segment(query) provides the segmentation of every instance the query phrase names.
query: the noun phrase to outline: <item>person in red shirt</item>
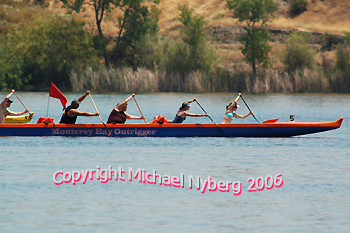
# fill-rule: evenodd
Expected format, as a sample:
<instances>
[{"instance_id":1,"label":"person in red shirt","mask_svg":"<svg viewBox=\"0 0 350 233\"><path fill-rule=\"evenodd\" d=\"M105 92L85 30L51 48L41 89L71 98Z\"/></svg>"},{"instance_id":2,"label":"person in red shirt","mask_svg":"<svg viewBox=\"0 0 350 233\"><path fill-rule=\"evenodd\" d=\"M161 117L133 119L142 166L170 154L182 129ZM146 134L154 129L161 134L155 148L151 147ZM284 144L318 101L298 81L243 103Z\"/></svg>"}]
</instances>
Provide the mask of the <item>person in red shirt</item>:
<instances>
[{"instance_id":1,"label":"person in red shirt","mask_svg":"<svg viewBox=\"0 0 350 233\"><path fill-rule=\"evenodd\" d=\"M116 123L124 124L126 120L126 119L135 120L141 120L145 118L141 117L135 116L129 114L125 112L127 109L128 103L127 103L131 98L135 96L135 94L132 94L132 95L125 99L122 103L118 103L114 109L112 110L107 121L107 123L118 124Z\"/></svg>"}]
</instances>

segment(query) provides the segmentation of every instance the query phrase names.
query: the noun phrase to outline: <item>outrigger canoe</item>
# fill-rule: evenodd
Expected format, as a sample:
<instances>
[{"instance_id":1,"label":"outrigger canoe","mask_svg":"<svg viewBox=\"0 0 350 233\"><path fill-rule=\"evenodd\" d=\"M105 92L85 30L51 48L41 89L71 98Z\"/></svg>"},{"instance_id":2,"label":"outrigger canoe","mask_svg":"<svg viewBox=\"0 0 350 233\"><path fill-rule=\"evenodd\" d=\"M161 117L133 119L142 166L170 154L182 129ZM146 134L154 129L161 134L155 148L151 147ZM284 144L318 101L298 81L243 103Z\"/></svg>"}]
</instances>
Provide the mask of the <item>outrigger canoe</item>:
<instances>
[{"instance_id":1,"label":"outrigger canoe","mask_svg":"<svg viewBox=\"0 0 350 233\"><path fill-rule=\"evenodd\" d=\"M82 137L287 137L310 134L337 129L342 125L343 117L333 122L277 122L278 119L269 120L262 123L246 123L224 124L212 124L207 123L203 124L198 123L194 124L190 123L178 124L174 123L160 124L106 124L106 126L102 124L61 124L49 123L27 124L0 124L0 136L59 136Z\"/></svg>"},{"instance_id":2,"label":"outrigger canoe","mask_svg":"<svg viewBox=\"0 0 350 233\"><path fill-rule=\"evenodd\" d=\"M5 121L5 123L27 123L31 121L33 117L34 113L35 112L31 112L26 115L20 116L6 116Z\"/></svg>"}]
</instances>

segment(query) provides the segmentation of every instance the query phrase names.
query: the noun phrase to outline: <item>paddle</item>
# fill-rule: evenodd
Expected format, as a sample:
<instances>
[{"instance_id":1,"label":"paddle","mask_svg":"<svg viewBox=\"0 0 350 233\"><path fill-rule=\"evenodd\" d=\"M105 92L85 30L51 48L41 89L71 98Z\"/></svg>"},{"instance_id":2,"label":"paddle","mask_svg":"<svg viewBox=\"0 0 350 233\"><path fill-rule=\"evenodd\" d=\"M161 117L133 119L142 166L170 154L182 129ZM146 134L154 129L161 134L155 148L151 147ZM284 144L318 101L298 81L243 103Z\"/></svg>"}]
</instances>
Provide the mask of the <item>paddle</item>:
<instances>
[{"instance_id":1,"label":"paddle","mask_svg":"<svg viewBox=\"0 0 350 233\"><path fill-rule=\"evenodd\" d=\"M133 95L133 98L140 112L141 116L142 116L145 123L146 125L147 123L143 114L142 113L142 112L137 102L135 97Z\"/></svg>"},{"instance_id":2,"label":"paddle","mask_svg":"<svg viewBox=\"0 0 350 233\"><path fill-rule=\"evenodd\" d=\"M225 134L225 131L216 123L214 121L211 117L199 103L196 99L195 101L198 105L203 111L204 113L208 115L209 119L218 127L219 127L219 129L223 131Z\"/></svg>"},{"instance_id":3,"label":"paddle","mask_svg":"<svg viewBox=\"0 0 350 233\"><path fill-rule=\"evenodd\" d=\"M240 96L245 104L249 111L251 111L251 110L244 99L242 95L240 95ZM254 115L252 112L252 115L257 122L260 123Z\"/></svg>"},{"instance_id":4,"label":"paddle","mask_svg":"<svg viewBox=\"0 0 350 233\"><path fill-rule=\"evenodd\" d=\"M18 99L21 103L25 109L26 109L30 116L32 116L32 115L28 109L24 104L16 93L17 92L13 92Z\"/></svg>"},{"instance_id":5,"label":"paddle","mask_svg":"<svg viewBox=\"0 0 350 233\"><path fill-rule=\"evenodd\" d=\"M90 93L89 95L93 104L95 108L96 112L98 112L97 108L91 95ZM103 121L100 115L99 116L99 117L104 126L107 130L109 133L109 130L107 126Z\"/></svg>"}]
</instances>

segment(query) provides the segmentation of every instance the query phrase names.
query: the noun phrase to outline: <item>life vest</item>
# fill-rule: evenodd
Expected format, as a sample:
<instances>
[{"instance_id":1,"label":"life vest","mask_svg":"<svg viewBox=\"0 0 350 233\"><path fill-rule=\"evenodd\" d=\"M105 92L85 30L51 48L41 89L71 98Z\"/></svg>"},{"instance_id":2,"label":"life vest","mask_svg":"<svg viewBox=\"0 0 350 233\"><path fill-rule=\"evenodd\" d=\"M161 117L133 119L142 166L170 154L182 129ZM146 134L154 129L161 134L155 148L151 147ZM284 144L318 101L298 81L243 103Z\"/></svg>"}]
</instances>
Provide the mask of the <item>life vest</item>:
<instances>
[{"instance_id":1,"label":"life vest","mask_svg":"<svg viewBox=\"0 0 350 233\"><path fill-rule=\"evenodd\" d=\"M37 122L37 124L40 123L54 123L53 120L53 118L47 117L40 117Z\"/></svg>"},{"instance_id":2,"label":"life vest","mask_svg":"<svg viewBox=\"0 0 350 233\"><path fill-rule=\"evenodd\" d=\"M171 123L171 121L166 120L164 116L160 115L156 117L155 117L153 121L152 122L152 123L156 123L161 124Z\"/></svg>"}]
</instances>

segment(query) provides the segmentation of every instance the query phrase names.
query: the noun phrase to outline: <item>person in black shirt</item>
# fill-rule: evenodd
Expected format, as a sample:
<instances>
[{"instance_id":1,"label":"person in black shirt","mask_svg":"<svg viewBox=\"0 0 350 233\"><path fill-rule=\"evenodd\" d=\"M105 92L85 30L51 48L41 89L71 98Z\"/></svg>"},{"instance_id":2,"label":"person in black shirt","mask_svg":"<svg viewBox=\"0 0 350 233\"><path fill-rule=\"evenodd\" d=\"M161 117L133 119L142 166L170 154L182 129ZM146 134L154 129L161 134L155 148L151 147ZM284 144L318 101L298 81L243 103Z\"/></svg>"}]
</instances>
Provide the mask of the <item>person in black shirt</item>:
<instances>
[{"instance_id":1,"label":"person in black shirt","mask_svg":"<svg viewBox=\"0 0 350 233\"><path fill-rule=\"evenodd\" d=\"M78 115L79 116L97 116L101 114L98 112L94 113L84 112L77 110L77 109L82 101L84 100L86 96L90 94L90 93L89 89L85 94L78 99L79 100L74 99L71 103L65 110L61 118L60 123L69 124L75 124Z\"/></svg>"},{"instance_id":2,"label":"person in black shirt","mask_svg":"<svg viewBox=\"0 0 350 233\"><path fill-rule=\"evenodd\" d=\"M171 122L174 123L183 123L187 116L192 117L201 117L210 116L207 114L195 114L187 112L190 108L190 103L194 102L196 101L195 97L194 99L187 102L184 102L181 106L177 112L173 121Z\"/></svg>"}]
</instances>

